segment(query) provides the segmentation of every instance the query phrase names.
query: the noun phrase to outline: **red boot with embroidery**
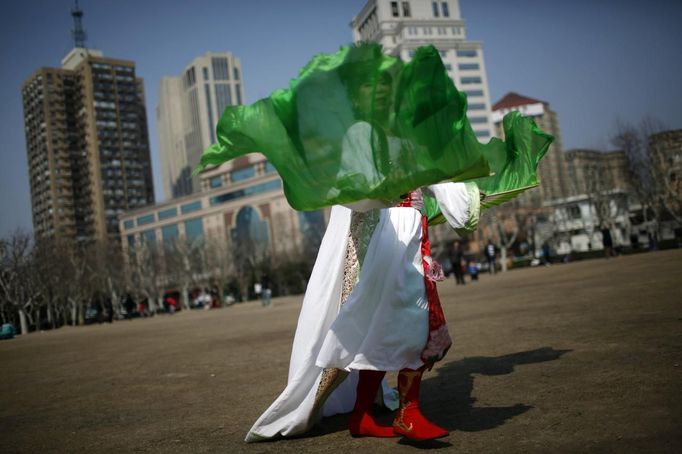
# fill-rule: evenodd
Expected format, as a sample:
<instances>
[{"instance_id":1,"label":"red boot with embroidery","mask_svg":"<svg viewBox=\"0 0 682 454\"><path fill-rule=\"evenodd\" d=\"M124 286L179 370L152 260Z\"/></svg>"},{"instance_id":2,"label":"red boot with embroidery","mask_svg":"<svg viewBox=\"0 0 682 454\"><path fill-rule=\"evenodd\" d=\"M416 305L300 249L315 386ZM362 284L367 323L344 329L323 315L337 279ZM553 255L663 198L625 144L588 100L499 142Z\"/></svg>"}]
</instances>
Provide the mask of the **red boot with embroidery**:
<instances>
[{"instance_id":1,"label":"red boot with embroidery","mask_svg":"<svg viewBox=\"0 0 682 454\"><path fill-rule=\"evenodd\" d=\"M357 437L369 436L370 437L396 437L393 427L381 425L377 423L371 413L372 406L381 382L385 374L385 371L360 370L359 373L356 402L352 413L349 420L349 430L352 436Z\"/></svg>"},{"instance_id":2,"label":"red boot with embroidery","mask_svg":"<svg viewBox=\"0 0 682 454\"><path fill-rule=\"evenodd\" d=\"M418 400L421 381L424 367L417 370L407 369L402 369L398 376L398 387L400 399L400 407L393 423L393 428L396 433L416 441L432 440L446 436L450 433L443 428L427 420L420 411Z\"/></svg>"}]
</instances>

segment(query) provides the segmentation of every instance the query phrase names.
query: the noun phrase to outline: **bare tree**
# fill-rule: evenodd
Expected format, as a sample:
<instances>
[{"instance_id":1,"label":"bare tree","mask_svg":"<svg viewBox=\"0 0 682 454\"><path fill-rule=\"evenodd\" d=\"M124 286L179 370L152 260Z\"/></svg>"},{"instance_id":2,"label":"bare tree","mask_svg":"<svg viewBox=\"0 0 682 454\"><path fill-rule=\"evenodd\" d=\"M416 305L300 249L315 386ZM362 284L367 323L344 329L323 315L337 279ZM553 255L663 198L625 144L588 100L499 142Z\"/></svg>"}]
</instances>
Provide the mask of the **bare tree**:
<instances>
[{"instance_id":1,"label":"bare tree","mask_svg":"<svg viewBox=\"0 0 682 454\"><path fill-rule=\"evenodd\" d=\"M666 129L664 124L658 120L650 117L644 117L637 128L629 122L617 121L617 131L612 140L613 144L624 151L628 161L628 176L630 180L630 188L642 207L643 222L655 221L655 229L660 231L660 222L663 210L669 213L678 223L682 223L682 185L673 162L674 158L664 144L656 140L652 140L654 135ZM654 219L649 219L650 213Z\"/></svg>"},{"instance_id":2,"label":"bare tree","mask_svg":"<svg viewBox=\"0 0 682 454\"><path fill-rule=\"evenodd\" d=\"M501 271L505 273L508 269L507 264L507 259L508 251L515 242L519 234L520 227L524 223L519 219L520 215L512 206L498 206L483 213L479 222L480 238L486 237L491 240L496 247L500 252Z\"/></svg>"},{"instance_id":3,"label":"bare tree","mask_svg":"<svg viewBox=\"0 0 682 454\"><path fill-rule=\"evenodd\" d=\"M37 295L33 286L35 274L32 268L31 253L31 236L25 232L18 230L8 239L0 242L0 288L3 296L3 300L10 310L17 313L20 321L21 334L27 334L29 330L29 317Z\"/></svg>"},{"instance_id":4,"label":"bare tree","mask_svg":"<svg viewBox=\"0 0 682 454\"><path fill-rule=\"evenodd\" d=\"M210 275L210 280L217 289L220 300L222 306L224 299L224 291L232 277L236 272L234 263L232 260L232 254L226 241L223 241L217 238L210 238L205 244L203 256L205 260L204 268Z\"/></svg>"},{"instance_id":5,"label":"bare tree","mask_svg":"<svg viewBox=\"0 0 682 454\"><path fill-rule=\"evenodd\" d=\"M129 278L133 286L138 289L146 297L148 304L148 308L151 314L156 313L157 307L163 307L163 291L161 271L161 260L157 248L151 243L144 241L136 252L133 262L129 268L130 274Z\"/></svg>"}]
</instances>

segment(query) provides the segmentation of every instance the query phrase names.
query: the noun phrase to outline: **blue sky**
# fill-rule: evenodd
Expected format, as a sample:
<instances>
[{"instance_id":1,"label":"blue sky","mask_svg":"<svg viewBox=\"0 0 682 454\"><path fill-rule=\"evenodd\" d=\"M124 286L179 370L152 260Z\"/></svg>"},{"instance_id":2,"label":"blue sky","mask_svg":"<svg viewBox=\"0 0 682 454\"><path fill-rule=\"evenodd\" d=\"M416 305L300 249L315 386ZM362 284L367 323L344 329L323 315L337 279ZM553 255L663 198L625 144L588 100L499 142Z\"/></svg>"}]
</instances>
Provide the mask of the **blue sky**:
<instances>
[{"instance_id":1,"label":"blue sky","mask_svg":"<svg viewBox=\"0 0 682 454\"><path fill-rule=\"evenodd\" d=\"M572 0L459 0L469 39L482 41L493 103L510 90L549 102L559 116L564 147L609 149L617 118L636 122L646 114L660 119L670 129L682 128L682 0ZM89 47L101 49L106 56L135 60L138 75L144 78L157 201L162 197L154 110L160 77L178 74L191 60L207 51L232 51L242 62L246 102L252 102L287 84L314 53L334 51L352 39L349 22L366 0L238 0L161 1L157 0L81 0ZM0 20L0 160L0 238L17 228L31 229L31 213L20 88L22 82L40 66L59 66L61 58L72 48L70 11L73 0L26 0L5 2Z\"/></svg>"}]
</instances>

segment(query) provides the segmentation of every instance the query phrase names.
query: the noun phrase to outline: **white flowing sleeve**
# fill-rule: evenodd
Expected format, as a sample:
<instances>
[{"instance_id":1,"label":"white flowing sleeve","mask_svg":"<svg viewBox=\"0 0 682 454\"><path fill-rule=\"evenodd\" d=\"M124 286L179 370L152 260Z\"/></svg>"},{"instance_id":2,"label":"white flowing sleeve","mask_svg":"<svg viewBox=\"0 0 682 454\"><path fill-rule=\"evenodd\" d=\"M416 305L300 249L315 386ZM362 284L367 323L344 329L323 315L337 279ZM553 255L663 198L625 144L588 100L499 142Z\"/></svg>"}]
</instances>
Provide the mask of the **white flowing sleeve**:
<instances>
[{"instance_id":1,"label":"white flowing sleeve","mask_svg":"<svg viewBox=\"0 0 682 454\"><path fill-rule=\"evenodd\" d=\"M447 221L454 229L468 231L472 231L476 229L480 215L480 193L476 184L471 182L463 183L456 183L449 182L428 186L427 191L431 193L435 198L440 208L443 215Z\"/></svg>"}]
</instances>

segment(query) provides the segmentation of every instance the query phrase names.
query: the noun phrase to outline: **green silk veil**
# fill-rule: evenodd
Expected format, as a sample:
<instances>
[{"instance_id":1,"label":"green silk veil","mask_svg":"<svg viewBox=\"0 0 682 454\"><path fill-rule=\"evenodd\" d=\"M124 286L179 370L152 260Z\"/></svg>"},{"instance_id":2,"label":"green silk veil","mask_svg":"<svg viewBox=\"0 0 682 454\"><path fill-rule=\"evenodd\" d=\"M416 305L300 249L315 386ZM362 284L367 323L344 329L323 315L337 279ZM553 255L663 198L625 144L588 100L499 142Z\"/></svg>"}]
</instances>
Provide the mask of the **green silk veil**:
<instances>
[{"instance_id":1,"label":"green silk veil","mask_svg":"<svg viewBox=\"0 0 682 454\"><path fill-rule=\"evenodd\" d=\"M466 115L467 101L465 94L457 91L442 62L438 51L433 46L419 47L409 63L383 53L380 45L371 42L342 47L337 53L316 55L301 71L299 77L291 81L288 89L282 89L250 105L227 107L217 126L218 143L208 148L202 156L197 171L251 152L261 152L274 165L282 179L285 194L290 205L297 210L310 210L368 199L377 199L389 203L398 200L400 195L419 187L445 181L474 181L488 196L481 206L490 207L510 199L520 192L538 184L536 170L553 137L541 131L532 120L515 113L506 115L503 123L506 142L493 138L486 144L479 143ZM431 219L437 222L438 211L429 210Z\"/></svg>"}]
</instances>

